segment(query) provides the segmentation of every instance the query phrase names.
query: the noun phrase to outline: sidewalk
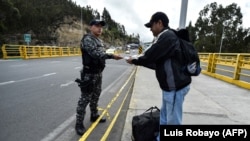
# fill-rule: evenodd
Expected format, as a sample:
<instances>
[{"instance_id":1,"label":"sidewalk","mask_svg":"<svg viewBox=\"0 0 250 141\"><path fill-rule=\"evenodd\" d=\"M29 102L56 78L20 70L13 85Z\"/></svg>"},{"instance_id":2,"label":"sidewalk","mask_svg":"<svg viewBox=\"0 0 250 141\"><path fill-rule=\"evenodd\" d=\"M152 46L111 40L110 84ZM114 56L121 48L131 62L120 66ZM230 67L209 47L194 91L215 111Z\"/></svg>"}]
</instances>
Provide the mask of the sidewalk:
<instances>
[{"instance_id":1,"label":"sidewalk","mask_svg":"<svg viewBox=\"0 0 250 141\"><path fill-rule=\"evenodd\" d=\"M190 90L184 102L184 107L183 124L250 124L250 113L248 112L250 108L250 90L243 89L234 85L230 84L214 78L202 74L197 77L193 77ZM128 111L121 141L131 141L132 125L132 117L142 113L150 107L155 106L161 107L161 90L158 83L156 79L154 70L152 70L142 67L138 67L135 79L134 87Z\"/></svg>"}]
</instances>

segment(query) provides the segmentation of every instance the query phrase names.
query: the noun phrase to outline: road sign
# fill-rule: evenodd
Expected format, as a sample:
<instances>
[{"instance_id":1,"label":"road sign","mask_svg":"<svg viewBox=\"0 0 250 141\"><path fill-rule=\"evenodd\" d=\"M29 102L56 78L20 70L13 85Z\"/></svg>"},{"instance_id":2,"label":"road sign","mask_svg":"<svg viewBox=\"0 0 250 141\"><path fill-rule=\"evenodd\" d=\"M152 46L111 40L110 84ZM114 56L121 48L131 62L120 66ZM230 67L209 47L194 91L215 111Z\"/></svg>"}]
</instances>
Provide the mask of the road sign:
<instances>
[{"instance_id":1,"label":"road sign","mask_svg":"<svg viewBox=\"0 0 250 141\"><path fill-rule=\"evenodd\" d=\"M29 43L30 41L31 43L31 34L24 34L24 38L25 42Z\"/></svg>"},{"instance_id":2,"label":"road sign","mask_svg":"<svg viewBox=\"0 0 250 141\"><path fill-rule=\"evenodd\" d=\"M138 48L139 52L138 50L138 54L142 54L142 50L143 52L141 44Z\"/></svg>"}]
</instances>

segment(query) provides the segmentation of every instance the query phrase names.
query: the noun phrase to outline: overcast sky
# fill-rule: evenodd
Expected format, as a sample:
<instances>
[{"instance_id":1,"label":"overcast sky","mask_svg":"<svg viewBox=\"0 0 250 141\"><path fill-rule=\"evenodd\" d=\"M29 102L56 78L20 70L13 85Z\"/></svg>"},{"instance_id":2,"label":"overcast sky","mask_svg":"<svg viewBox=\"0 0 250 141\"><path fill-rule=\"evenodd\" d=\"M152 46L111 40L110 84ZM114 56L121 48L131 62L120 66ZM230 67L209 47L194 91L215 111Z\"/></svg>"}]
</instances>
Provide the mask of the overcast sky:
<instances>
[{"instance_id":1,"label":"overcast sky","mask_svg":"<svg viewBox=\"0 0 250 141\"><path fill-rule=\"evenodd\" d=\"M125 26L125 29L128 34L136 33L135 34L139 33L142 42L146 42L150 41L154 38L150 30L143 25L148 22L153 13L160 11L166 13L169 19L169 26L175 29L179 27L179 23L181 8L181 4L182 0L75 0L77 4L83 6L90 5L93 9L98 10L101 15L104 7L108 10L113 20ZM186 20L186 27L191 20L194 27L194 24L198 18L200 11L208 4L216 1L214 0L189 0L188 3L187 13ZM250 0L217 0L217 5L221 4L225 7L234 2L239 6L241 7L241 12L243 15L243 27L246 28L250 27Z\"/></svg>"}]
</instances>

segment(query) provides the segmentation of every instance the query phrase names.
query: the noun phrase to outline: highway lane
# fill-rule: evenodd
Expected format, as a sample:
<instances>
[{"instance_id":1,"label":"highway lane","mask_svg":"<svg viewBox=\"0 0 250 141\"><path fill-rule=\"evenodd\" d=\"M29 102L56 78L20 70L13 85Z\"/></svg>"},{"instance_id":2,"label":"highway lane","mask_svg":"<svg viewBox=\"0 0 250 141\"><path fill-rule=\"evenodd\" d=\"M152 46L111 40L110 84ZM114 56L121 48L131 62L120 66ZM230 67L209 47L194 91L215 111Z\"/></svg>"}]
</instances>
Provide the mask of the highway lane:
<instances>
[{"instance_id":1,"label":"highway lane","mask_svg":"<svg viewBox=\"0 0 250 141\"><path fill-rule=\"evenodd\" d=\"M81 62L81 58L79 56L75 57L51 58L42 59L20 60L0 61L0 91L1 95L0 102L0 108L1 116L0 125L2 128L0 134L0 140L8 141L19 140L25 141L46 140L52 140L59 136L59 134L70 126L72 127L74 123L74 117L76 105L80 94L80 90L74 80L80 76ZM110 101L114 95L124 83L131 73L134 67L128 64L123 60L115 61L117 60L107 60L107 66L104 71L103 76L103 89L105 93L102 93L100 100L100 107L105 107ZM75 135L73 135L74 140L80 138ZM87 114L86 117L89 121L89 117ZM86 112L90 112L88 108ZM88 126L90 123L86 121Z\"/></svg>"}]
</instances>

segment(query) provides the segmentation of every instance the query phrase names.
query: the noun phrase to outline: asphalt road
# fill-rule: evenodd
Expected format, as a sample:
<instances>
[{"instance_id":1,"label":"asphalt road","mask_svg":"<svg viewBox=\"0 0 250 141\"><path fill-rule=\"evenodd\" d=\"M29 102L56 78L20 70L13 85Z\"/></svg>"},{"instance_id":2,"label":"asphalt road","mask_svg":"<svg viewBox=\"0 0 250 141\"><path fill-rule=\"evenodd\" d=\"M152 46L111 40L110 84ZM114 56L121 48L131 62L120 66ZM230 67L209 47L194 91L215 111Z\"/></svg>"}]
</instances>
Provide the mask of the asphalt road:
<instances>
[{"instance_id":1,"label":"asphalt road","mask_svg":"<svg viewBox=\"0 0 250 141\"><path fill-rule=\"evenodd\" d=\"M0 111L1 115L0 126L0 141L12 141L16 140L27 141L47 141L52 140L69 141L78 140L81 138L74 133L75 111L78 99L80 95L80 90L74 80L80 76L81 63L81 59L80 55L75 57L51 58L41 59L19 60L0 60L0 91L1 95L0 102ZM124 106L121 111L112 131L108 137L118 141L121 134L125 116L126 114L126 107L129 102L130 95L125 99L126 95L131 89L133 78L128 81L128 79L133 72L135 67L126 63L124 60L107 60L107 65L103 73L103 92L100 98L99 107L105 109L111 102L112 104L106 116L109 120L103 124L99 124L89 137L89 140L97 140L104 135L113 118L116 115L121 104L125 98ZM89 119L89 110L88 108L85 123L86 128L91 126ZM124 85L127 81L127 85Z\"/></svg>"}]
</instances>

